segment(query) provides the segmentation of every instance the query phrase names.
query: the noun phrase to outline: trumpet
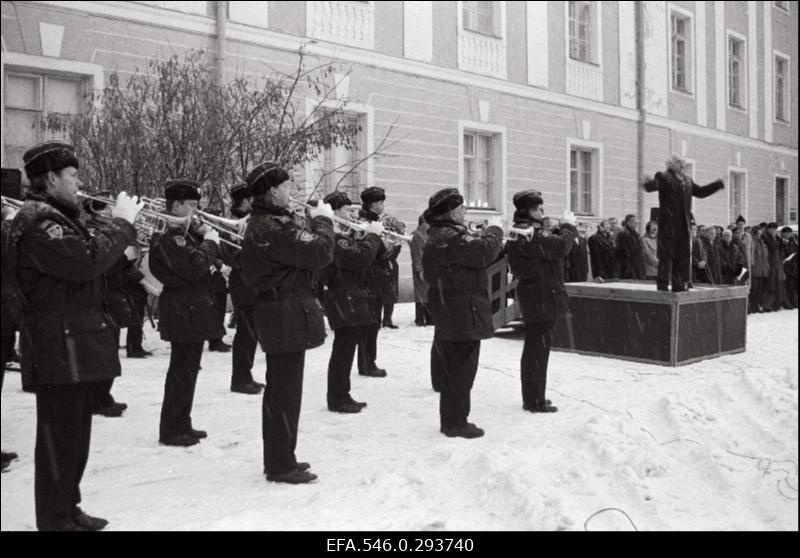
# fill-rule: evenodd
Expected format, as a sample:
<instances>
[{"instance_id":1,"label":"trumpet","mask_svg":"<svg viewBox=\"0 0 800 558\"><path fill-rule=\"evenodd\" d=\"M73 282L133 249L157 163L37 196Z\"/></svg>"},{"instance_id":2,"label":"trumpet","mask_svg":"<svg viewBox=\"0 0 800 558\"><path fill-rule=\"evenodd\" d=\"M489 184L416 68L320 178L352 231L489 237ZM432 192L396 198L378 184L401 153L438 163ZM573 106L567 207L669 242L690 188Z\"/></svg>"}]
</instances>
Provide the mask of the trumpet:
<instances>
[{"instance_id":1,"label":"trumpet","mask_svg":"<svg viewBox=\"0 0 800 558\"><path fill-rule=\"evenodd\" d=\"M192 220L191 214L184 217L174 216L157 210L153 208L154 204L152 199L147 198L142 198L146 206L137 215L133 224L137 231L137 243L144 248L149 248L150 242L152 238L155 234L163 234L171 227L183 228L184 234L187 233ZM117 202L113 199L89 195L82 192L78 192L78 199L98 201L110 206L115 206Z\"/></svg>"},{"instance_id":2,"label":"trumpet","mask_svg":"<svg viewBox=\"0 0 800 558\"><path fill-rule=\"evenodd\" d=\"M208 213L200 210L196 210L193 215L193 225L208 226L218 231L221 235L225 235L225 238L221 237L220 241L236 249L241 249L244 239L243 232L249 218L249 216L239 219L230 219Z\"/></svg>"},{"instance_id":3,"label":"trumpet","mask_svg":"<svg viewBox=\"0 0 800 558\"><path fill-rule=\"evenodd\" d=\"M530 241L534 234L534 227L524 229L513 227L502 227L504 239L504 241L517 241L523 239ZM468 221L466 224L468 231L473 236L482 234L480 233L487 225L483 223L471 221Z\"/></svg>"},{"instance_id":4,"label":"trumpet","mask_svg":"<svg viewBox=\"0 0 800 558\"><path fill-rule=\"evenodd\" d=\"M353 230L362 236L365 232L366 224L342 218L336 215L332 215L332 220L337 223ZM391 230L385 229L382 234L393 238L393 240L403 240L409 242L411 241L412 237ZM290 201L307 209L310 208L314 208L314 206L296 199L290 197ZM386 225L382 218L381 223Z\"/></svg>"}]
</instances>

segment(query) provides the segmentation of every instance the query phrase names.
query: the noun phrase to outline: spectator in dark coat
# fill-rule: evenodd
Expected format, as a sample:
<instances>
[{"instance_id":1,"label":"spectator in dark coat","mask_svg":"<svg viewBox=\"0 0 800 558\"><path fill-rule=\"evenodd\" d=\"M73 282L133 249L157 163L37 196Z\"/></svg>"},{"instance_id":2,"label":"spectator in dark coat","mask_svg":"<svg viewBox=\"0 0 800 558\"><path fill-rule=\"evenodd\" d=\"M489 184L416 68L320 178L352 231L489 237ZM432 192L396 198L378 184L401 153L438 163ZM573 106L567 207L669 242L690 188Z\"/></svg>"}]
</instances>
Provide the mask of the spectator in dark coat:
<instances>
[{"instance_id":1,"label":"spectator in dark coat","mask_svg":"<svg viewBox=\"0 0 800 558\"><path fill-rule=\"evenodd\" d=\"M615 245L609 229L609 224L607 220L603 219L598 223L597 232L588 239L588 245L591 261L592 274L596 278L607 279L611 279L615 278L614 266L615 252Z\"/></svg>"},{"instance_id":2,"label":"spectator in dark coat","mask_svg":"<svg viewBox=\"0 0 800 558\"><path fill-rule=\"evenodd\" d=\"M783 306L785 295L784 290L785 272L784 274L782 253L777 232L777 225L774 221L765 226L765 231L762 237L767 246L770 264L770 269L765 286L765 290L764 305L765 311L775 311L780 310Z\"/></svg>"},{"instance_id":3,"label":"spectator in dark coat","mask_svg":"<svg viewBox=\"0 0 800 558\"><path fill-rule=\"evenodd\" d=\"M716 228L712 226L708 226L704 229L704 233L700 238L705 256L706 260L706 278L708 283L713 284L719 284L721 280L720 265L718 247L716 241Z\"/></svg>"},{"instance_id":4,"label":"spectator in dark coat","mask_svg":"<svg viewBox=\"0 0 800 558\"><path fill-rule=\"evenodd\" d=\"M783 227L781 230L781 243L783 263L785 278L785 293L786 297L785 302L786 307L790 309L797 308L798 304L798 276L797 272L798 268L797 260L798 244L797 239L790 227Z\"/></svg>"},{"instance_id":5,"label":"spectator in dark coat","mask_svg":"<svg viewBox=\"0 0 800 558\"><path fill-rule=\"evenodd\" d=\"M691 277L693 283L710 283L711 281L707 267L707 260L702 239L705 235L705 227L702 225L693 225L691 229Z\"/></svg>"},{"instance_id":6,"label":"spectator in dark coat","mask_svg":"<svg viewBox=\"0 0 800 558\"><path fill-rule=\"evenodd\" d=\"M422 265L422 257L424 250L424 246L427 241L429 225L422 214L418 220L418 227L412 234L412 238L409 242L412 262L412 275L414 291L415 307L415 324L419 326L433 325L433 320L428 309L427 304L428 284L425 282Z\"/></svg>"},{"instance_id":7,"label":"spectator in dark coat","mask_svg":"<svg viewBox=\"0 0 800 558\"><path fill-rule=\"evenodd\" d=\"M572 244L568 255L565 261L565 278L566 282L584 282L588 280L589 268L589 254L588 241L586 235L588 229L584 226L578 226L578 234Z\"/></svg>"},{"instance_id":8,"label":"spectator in dark coat","mask_svg":"<svg viewBox=\"0 0 800 558\"><path fill-rule=\"evenodd\" d=\"M539 192L530 190L517 193L514 197L514 203L517 209L514 216L514 228L533 228L535 232L530 241L520 239L506 244L511 272L518 278L517 295L526 329L525 342L521 359L521 380L523 409L534 413L558 411L546 397L547 370L552 339L552 332L556 319L567 311L567 295L564 287L563 262L570 250L577 233L574 215L566 213L557 233L551 233L542 227L543 200Z\"/></svg>"},{"instance_id":9,"label":"spectator in dark coat","mask_svg":"<svg viewBox=\"0 0 800 558\"><path fill-rule=\"evenodd\" d=\"M616 237L616 257L622 279L636 279L641 280L645 279L645 274L644 257L641 237L635 228L638 226L638 220L636 216L632 214L627 214L623 223L623 230L618 233Z\"/></svg>"},{"instance_id":10,"label":"spectator in dark coat","mask_svg":"<svg viewBox=\"0 0 800 558\"><path fill-rule=\"evenodd\" d=\"M769 254L767 246L762 237L763 233L763 229L759 226L754 226L751 231L753 254L751 259L750 278L749 308L750 312L764 312L764 292L766 281L768 280L770 269Z\"/></svg>"},{"instance_id":11,"label":"spectator in dark coat","mask_svg":"<svg viewBox=\"0 0 800 558\"><path fill-rule=\"evenodd\" d=\"M497 226L484 227L480 236L472 236L464 224L465 209L463 199L456 188L447 188L437 192L429 199L428 212L431 227L423 255L423 268L425 277L430 286L428 298L435 325L434 348L440 355L441 375L438 379L441 391L440 400L440 431L448 437L478 438L485 433L473 423L467 422L470 411L470 393L478 367L481 340L492 336L494 332L490 300L488 296L486 268L496 260L502 247L503 231Z\"/></svg>"},{"instance_id":12,"label":"spectator in dark coat","mask_svg":"<svg viewBox=\"0 0 800 558\"><path fill-rule=\"evenodd\" d=\"M667 170L656 174L655 178L644 177L644 187L647 192L659 191L659 224L658 247L659 271L657 279L657 289L666 291L671 280L673 293L686 290L686 285L690 280L691 241L690 237L692 197L706 198L725 186L721 179L701 187L685 174L685 160L675 153L667 162Z\"/></svg>"},{"instance_id":13,"label":"spectator in dark coat","mask_svg":"<svg viewBox=\"0 0 800 558\"><path fill-rule=\"evenodd\" d=\"M720 264L721 284L733 285L737 283L737 279L742 271L745 267L745 259L740 248L733 240L733 234L731 230L724 230L722 236L722 240L719 244L718 249Z\"/></svg>"}]
</instances>

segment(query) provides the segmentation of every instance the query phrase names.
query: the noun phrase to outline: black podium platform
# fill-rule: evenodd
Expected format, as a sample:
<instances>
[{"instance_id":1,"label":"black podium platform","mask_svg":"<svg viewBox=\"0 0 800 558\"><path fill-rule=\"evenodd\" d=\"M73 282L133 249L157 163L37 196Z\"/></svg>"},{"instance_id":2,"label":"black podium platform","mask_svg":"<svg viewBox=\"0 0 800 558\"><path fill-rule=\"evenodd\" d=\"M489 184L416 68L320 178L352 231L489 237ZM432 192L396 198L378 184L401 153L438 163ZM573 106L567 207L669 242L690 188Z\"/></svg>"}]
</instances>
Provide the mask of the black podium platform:
<instances>
[{"instance_id":1,"label":"black podium platform","mask_svg":"<svg viewBox=\"0 0 800 558\"><path fill-rule=\"evenodd\" d=\"M553 349L673 366L677 366L730 353L744 352L746 345L747 297L749 288L745 286L702 286L680 293L658 291L654 282L632 281L566 283L571 315L557 322L554 332Z\"/></svg>"}]
</instances>

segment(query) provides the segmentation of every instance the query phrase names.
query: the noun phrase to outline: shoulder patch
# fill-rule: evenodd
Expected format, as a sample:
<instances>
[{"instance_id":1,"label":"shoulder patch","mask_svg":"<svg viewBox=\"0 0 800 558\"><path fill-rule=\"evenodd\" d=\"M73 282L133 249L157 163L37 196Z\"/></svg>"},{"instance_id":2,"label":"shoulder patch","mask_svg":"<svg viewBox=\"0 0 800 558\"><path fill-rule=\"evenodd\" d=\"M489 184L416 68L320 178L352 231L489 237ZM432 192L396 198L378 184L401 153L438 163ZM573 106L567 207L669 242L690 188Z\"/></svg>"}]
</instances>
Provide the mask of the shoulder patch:
<instances>
[{"instance_id":1,"label":"shoulder patch","mask_svg":"<svg viewBox=\"0 0 800 558\"><path fill-rule=\"evenodd\" d=\"M302 242L306 243L310 242L314 240L314 236L310 233L309 232L304 230L300 230L297 234L297 238Z\"/></svg>"},{"instance_id":2,"label":"shoulder patch","mask_svg":"<svg viewBox=\"0 0 800 558\"><path fill-rule=\"evenodd\" d=\"M278 216L273 216L272 218L281 223L284 224L291 222L292 222L292 218L289 216L285 216L282 215Z\"/></svg>"},{"instance_id":3,"label":"shoulder patch","mask_svg":"<svg viewBox=\"0 0 800 558\"><path fill-rule=\"evenodd\" d=\"M40 228L46 232L51 238L63 238L63 230L61 226L57 223L49 220L45 220L40 224Z\"/></svg>"},{"instance_id":4,"label":"shoulder patch","mask_svg":"<svg viewBox=\"0 0 800 558\"><path fill-rule=\"evenodd\" d=\"M351 244L349 240L346 238L341 238L337 241L337 245L343 248L349 248Z\"/></svg>"},{"instance_id":5,"label":"shoulder patch","mask_svg":"<svg viewBox=\"0 0 800 558\"><path fill-rule=\"evenodd\" d=\"M186 245L186 238L180 235L176 235L173 237L176 244L181 247L185 247Z\"/></svg>"}]
</instances>

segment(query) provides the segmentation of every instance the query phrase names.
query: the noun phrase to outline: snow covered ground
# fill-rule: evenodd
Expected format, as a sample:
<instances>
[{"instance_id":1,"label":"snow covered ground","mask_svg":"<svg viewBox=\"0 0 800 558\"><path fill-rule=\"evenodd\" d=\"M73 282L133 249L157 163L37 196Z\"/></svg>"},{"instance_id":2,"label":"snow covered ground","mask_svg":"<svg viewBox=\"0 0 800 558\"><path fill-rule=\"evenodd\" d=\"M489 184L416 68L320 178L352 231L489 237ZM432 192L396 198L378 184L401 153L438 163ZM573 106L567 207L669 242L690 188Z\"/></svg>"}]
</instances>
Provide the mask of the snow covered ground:
<instances>
[{"instance_id":1,"label":"snow covered ground","mask_svg":"<svg viewBox=\"0 0 800 558\"><path fill-rule=\"evenodd\" d=\"M144 347L155 350L155 356L143 361L122 358L123 376L115 383L114 396L130 405L123 418L94 418L91 456L82 485L84 510L110 520L109 530L584 530L718 530L798 530L798 311L749 316L746 352L673 368L557 352L551 354L548 395L559 408L557 414L532 414L522 411L518 372L522 338L494 338L483 342L470 419L487 431L478 440L448 439L438 432L438 396L430 388L428 360L433 329L413 326L413 305L398 305L394 316L400 330L380 330L378 364L388 370L388 378L363 378L352 372L352 396L370 405L359 415L330 414L325 406L326 370L332 339L307 355L304 397L297 456L309 462L320 479L312 485L292 486L266 482L262 474L261 397L230 393L230 354L204 352L192 419L196 428L208 429L209 438L188 449L158 445L158 422L169 348L148 328ZM21 456L2 477L2 530L34 530L33 469L36 399L20 390L19 374L7 372L2 397L2 447ZM258 377L263 380L264 356L257 356Z\"/></svg>"}]
</instances>

